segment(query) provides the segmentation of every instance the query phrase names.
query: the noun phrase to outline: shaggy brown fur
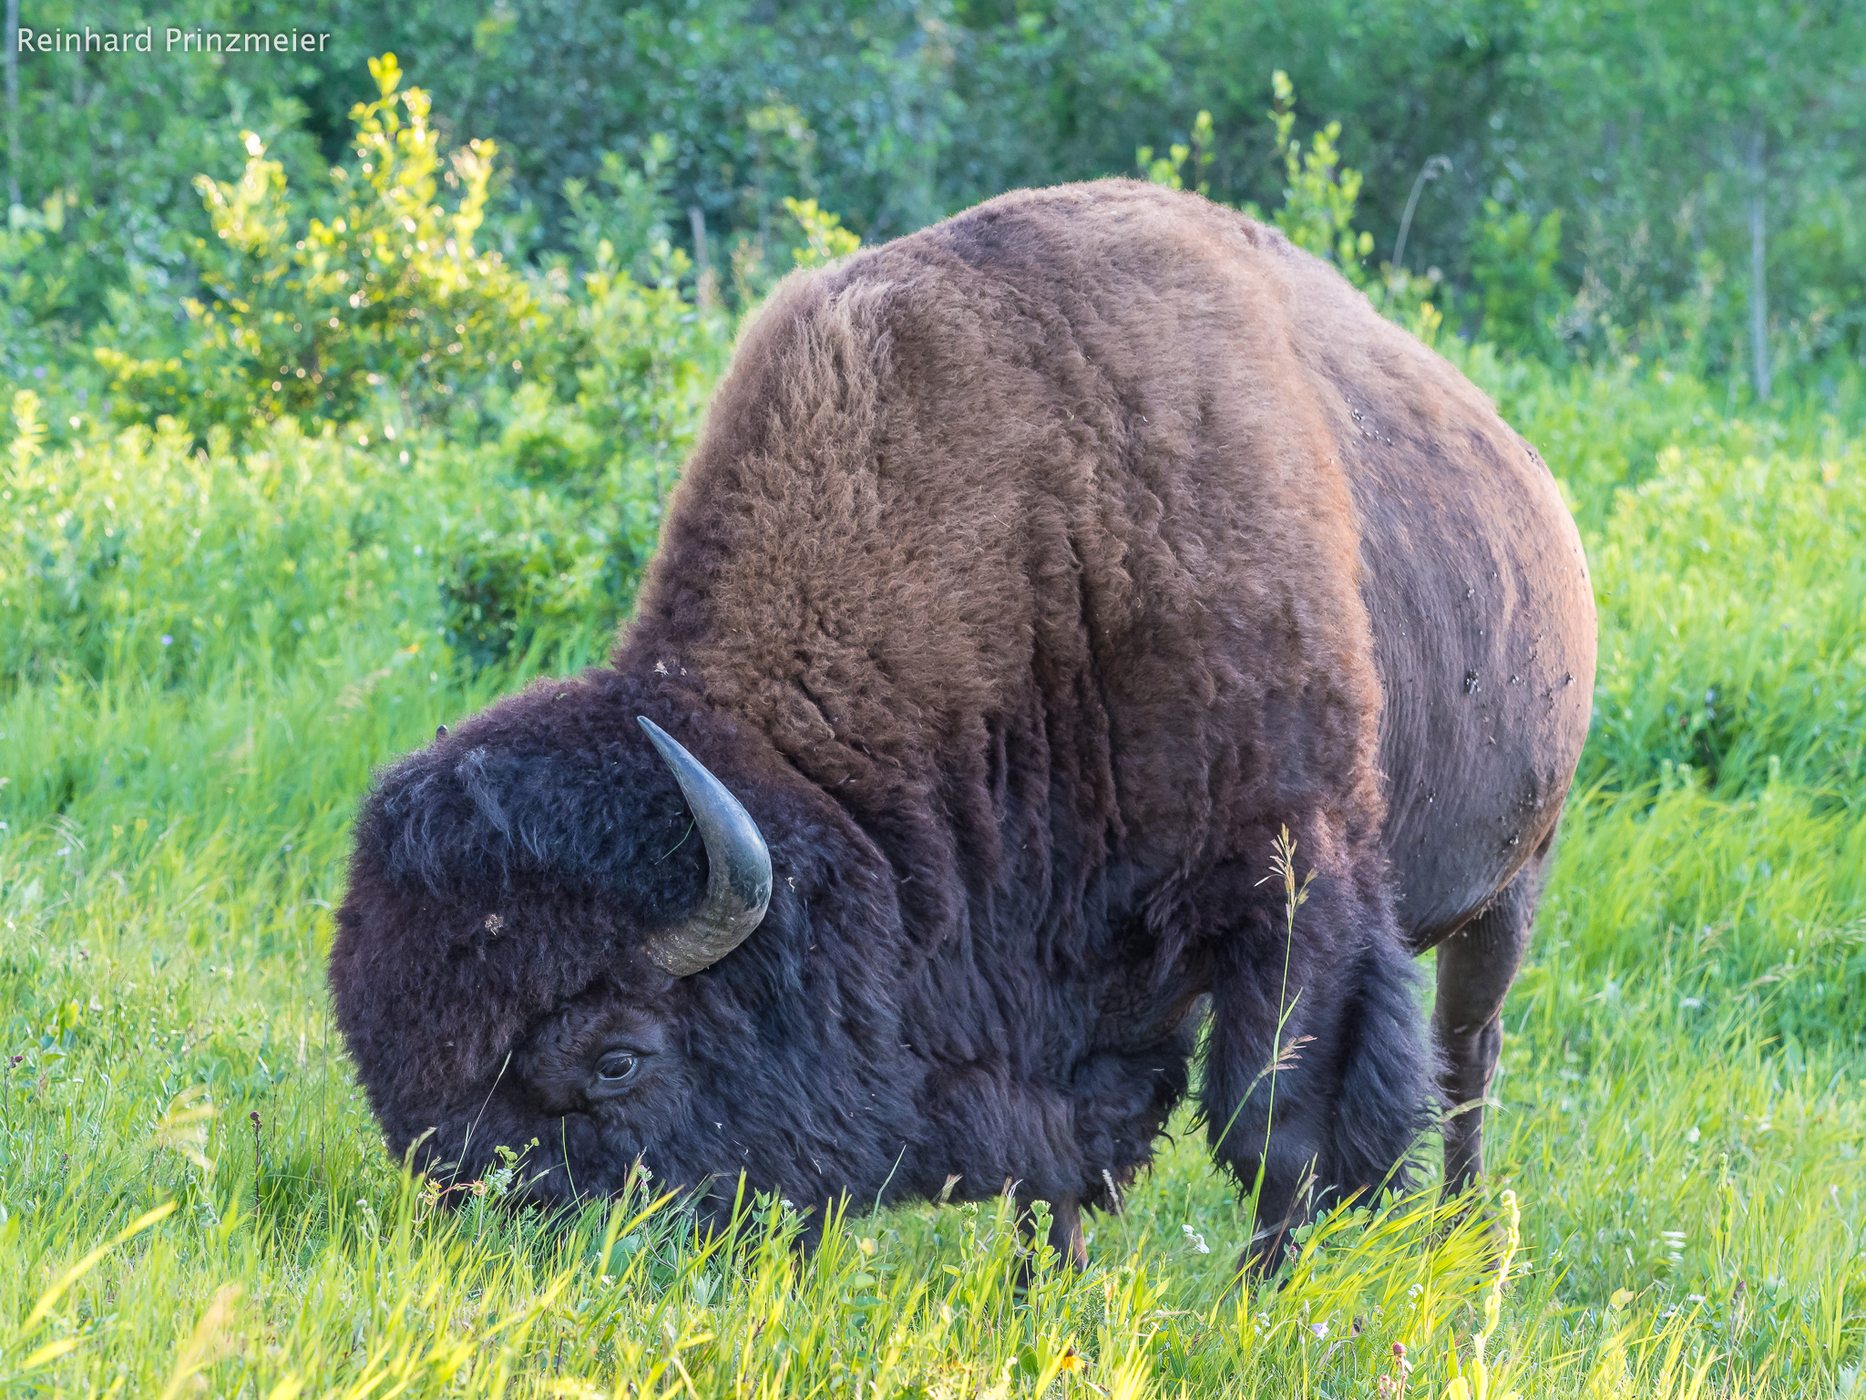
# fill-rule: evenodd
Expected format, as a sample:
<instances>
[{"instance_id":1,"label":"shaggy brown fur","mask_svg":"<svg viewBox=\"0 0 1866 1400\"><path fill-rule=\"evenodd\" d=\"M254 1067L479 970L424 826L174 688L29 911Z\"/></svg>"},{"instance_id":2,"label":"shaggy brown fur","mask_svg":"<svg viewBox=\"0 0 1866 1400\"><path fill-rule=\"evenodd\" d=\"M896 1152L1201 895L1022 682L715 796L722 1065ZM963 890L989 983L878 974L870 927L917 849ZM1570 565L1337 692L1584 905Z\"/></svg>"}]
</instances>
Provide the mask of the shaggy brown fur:
<instances>
[{"instance_id":1,"label":"shaggy brown fur","mask_svg":"<svg viewBox=\"0 0 1866 1400\"><path fill-rule=\"evenodd\" d=\"M1201 1095L1217 1157L1262 1190L1260 1259L1325 1191L1376 1187L1406 1151L1431 1091L1407 955L1443 941L1438 1018L1445 1092L1460 1106L1481 1100L1495 1058L1496 1016L1526 937L1538 876L1588 723L1594 616L1579 540L1546 468L1466 380L1282 235L1202 199L1123 181L1014 194L781 287L746 332L679 489L635 619L607 667L506 700L386 774L365 811L331 974L339 1017L390 1140L474 1168L496 1142L538 1141L534 1190L546 1198L615 1188L635 1157L683 1184L734 1173L799 1200L929 1197L956 1173L964 1196L1016 1189L1057 1203L1060 1246L1079 1253L1077 1212L1138 1171L1186 1082L1196 1004L1213 1013ZM742 799L770 843L778 888L764 927L708 972L672 980L639 954L643 936L693 907L706 872L670 780L634 725L638 712L663 723ZM1263 882L1282 826L1316 879L1286 950L1279 888ZM596 1101L587 1089L590 1057L615 1044L641 1051L646 1078L628 1097ZM1461 1182L1478 1162L1475 1110L1453 1120L1447 1166ZM1307 1037L1269 1104L1260 1074L1281 1039Z\"/></svg>"}]
</instances>

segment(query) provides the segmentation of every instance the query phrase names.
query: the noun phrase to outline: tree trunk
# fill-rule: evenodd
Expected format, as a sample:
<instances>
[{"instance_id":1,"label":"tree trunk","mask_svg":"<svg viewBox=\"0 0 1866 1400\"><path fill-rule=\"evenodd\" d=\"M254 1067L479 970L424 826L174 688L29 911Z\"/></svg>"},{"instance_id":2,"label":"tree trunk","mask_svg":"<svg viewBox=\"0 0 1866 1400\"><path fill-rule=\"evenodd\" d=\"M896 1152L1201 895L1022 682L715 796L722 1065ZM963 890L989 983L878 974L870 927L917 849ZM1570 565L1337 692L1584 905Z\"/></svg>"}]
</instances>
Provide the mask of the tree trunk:
<instances>
[{"instance_id":1,"label":"tree trunk","mask_svg":"<svg viewBox=\"0 0 1866 1400\"><path fill-rule=\"evenodd\" d=\"M7 113L7 191L9 208L22 202L19 178L19 95L18 54L19 0L6 0L6 71L5 78Z\"/></svg>"},{"instance_id":2,"label":"tree trunk","mask_svg":"<svg viewBox=\"0 0 1866 1400\"><path fill-rule=\"evenodd\" d=\"M1450 158L1442 154L1434 154L1423 164L1413 183L1400 222L1391 263L1396 270L1403 269L1405 252L1411 225L1424 186L1451 168Z\"/></svg>"},{"instance_id":3,"label":"tree trunk","mask_svg":"<svg viewBox=\"0 0 1866 1400\"><path fill-rule=\"evenodd\" d=\"M696 303L701 309L711 309L717 300L717 285L710 265L707 233L703 211L697 204L689 206L687 211L694 248Z\"/></svg>"},{"instance_id":4,"label":"tree trunk","mask_svg":"<svg viewBox=\"0 0 1866 1400\"><path fill-rule=\"evenodd\" d=\"M1766 270L1766 210L1765 206L1766 150L1764 130L1759 125L1752 131L1749 152L1749 224L1751 248L1750 269L1750 330L1752 376L1755 393L1759 401L1767 401L1771 395L1772 379L1769 357Z\"/></svg>"}]
</instances>

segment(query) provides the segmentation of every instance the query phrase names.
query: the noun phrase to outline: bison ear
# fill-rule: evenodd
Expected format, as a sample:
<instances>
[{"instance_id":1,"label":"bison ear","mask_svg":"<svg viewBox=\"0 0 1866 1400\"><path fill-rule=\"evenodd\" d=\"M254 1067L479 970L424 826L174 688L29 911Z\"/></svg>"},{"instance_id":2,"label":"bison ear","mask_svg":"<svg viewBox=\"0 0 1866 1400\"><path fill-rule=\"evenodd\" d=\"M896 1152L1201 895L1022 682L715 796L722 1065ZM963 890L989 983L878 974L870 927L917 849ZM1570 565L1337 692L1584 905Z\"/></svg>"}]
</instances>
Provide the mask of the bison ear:
<instances>
[{"instance_id":1,"label":"bison ear","mask_svg":"<svg viewBox=\"0 0 1866 1400\"><path fill-rule=\"evenodd\" d=\"M772 893L772 869L768 849L753 819L729 789L674 739L644 715L637 719L676 779L702 837L708 861L707 889L700 908L681 923L650 935L644 951L658 965L675 977L685 977L711 966L739 946L761 923Z\"/></svg>"}]
</instances>

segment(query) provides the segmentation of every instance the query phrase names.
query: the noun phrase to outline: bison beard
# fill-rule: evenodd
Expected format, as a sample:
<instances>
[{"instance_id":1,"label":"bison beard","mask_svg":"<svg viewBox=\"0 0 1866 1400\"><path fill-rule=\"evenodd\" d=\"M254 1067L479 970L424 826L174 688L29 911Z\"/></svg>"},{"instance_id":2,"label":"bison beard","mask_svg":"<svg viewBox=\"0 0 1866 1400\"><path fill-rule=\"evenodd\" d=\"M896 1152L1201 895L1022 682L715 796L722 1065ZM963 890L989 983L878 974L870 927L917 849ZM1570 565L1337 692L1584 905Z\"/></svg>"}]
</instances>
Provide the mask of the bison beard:
<instances>
[{"instance_id":1,"label":"bison beard","mask_svg":"<svg viewBox=\"0 0 1866 1400\"><path fill-rule=\"evenodd\" d=\"M746 333L676 496L634 620L606 666L509 697L383 773L364 807L330 970L336 1013L390 1146L428 1167L478 1175L500 1145L527 1147L527 1196L546 1202L621 1191L636 1162L715 1207L740 1178L802 1204L995 1196L1053 1202L1058 1248L1081 1257L1080 1207L1115 1205L1187 1090L1201 1012L1210 1016L1199 1094L1215 1157L1260 1192L1254 1258L1264 1263L1317 1204L1389 1182L1442 1093L1452 1183L1474 1175L1500 1006L1526 939L1540 873L1587 725L1594 615L1578 540L1545 467L1455 370L1378 316L1335 273L1270 230L1192 196L1109 182L1004 196L934 228L785 282ZM1313 885L1287 937L1281 888L1267 879L1284 826ZM1436 1070L1416 1002L1412 954L1440 943ZM1273 1131L1266 1068L1277 1045L1295 1046L1276 1078Z\"/></svg>"}]
</instances>

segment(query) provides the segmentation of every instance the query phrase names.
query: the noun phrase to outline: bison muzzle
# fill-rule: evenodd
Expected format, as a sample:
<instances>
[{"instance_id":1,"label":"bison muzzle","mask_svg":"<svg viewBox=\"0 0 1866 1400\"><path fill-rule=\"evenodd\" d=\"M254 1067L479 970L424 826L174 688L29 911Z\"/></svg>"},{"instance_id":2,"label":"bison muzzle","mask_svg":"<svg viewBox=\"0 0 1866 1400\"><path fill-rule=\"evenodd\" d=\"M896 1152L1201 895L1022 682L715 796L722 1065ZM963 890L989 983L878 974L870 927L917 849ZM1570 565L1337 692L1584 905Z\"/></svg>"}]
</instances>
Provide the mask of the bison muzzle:
<instances>
[{"instance_id":1,"label":"bison muzzle","mask_svg":"<svg viewBox=\"0 0 1866 1400\"><path fill-rule=\"evenodd\" d=\"M1125 181L1013 194L780 286L746 331L671 506L637 611L605 667L530 685L384 771L364 806L329 971L337 1016L390 1147L473 1178L502 1146L524 1149L526 1198L561 1203L623 1191L638 1163L709 1208L743 1182L803 1205L1015 1196L1052 1203L1056 1247L1082 1258L1081 1208L1114 1206L1189 1089L1201 1021L1209 1018L1196 1094L1215 1157L1258 1193L1253 1259L1266 1264L1319 1204L1389 1185L1425 1125L1442 1116L1449 1182L1473 1177L1500 1021L1590 714L1595 616L1579 538L1546 466L1454 368L1382 318L1335 272L1270 229L1197 197ZM1310 886L1289 930L1286 889L1268 880L1285 827ZM1427 1036L1412 957L1437 947L1436 1036Z\"/></svg>"}]
</instances>

